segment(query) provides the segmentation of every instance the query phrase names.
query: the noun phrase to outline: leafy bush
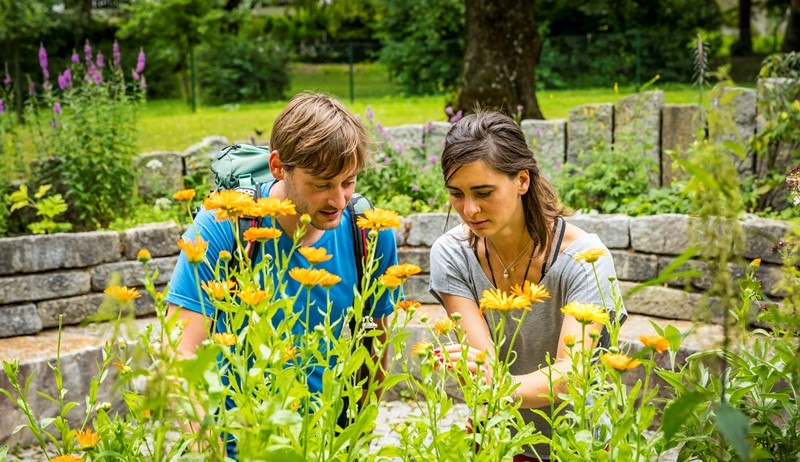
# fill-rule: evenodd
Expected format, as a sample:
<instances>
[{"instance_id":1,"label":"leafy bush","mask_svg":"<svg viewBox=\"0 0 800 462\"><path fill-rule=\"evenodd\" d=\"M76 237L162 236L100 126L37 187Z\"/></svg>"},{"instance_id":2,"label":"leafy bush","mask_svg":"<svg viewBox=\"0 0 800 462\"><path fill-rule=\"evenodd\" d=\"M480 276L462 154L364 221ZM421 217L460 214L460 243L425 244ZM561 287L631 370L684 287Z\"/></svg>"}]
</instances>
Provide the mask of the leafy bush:
<instances>
[{"instance_id":1,"label":"leafy bush","mask_svg":"<svg viewBox=\"0 0 800 462\"><path fill-rule=\"evenodd\" d=\"M465 8L462 0L382 0L384 14L381 21L378 34L383 44L380 60L392 71L391 77L403 88L405 93L414 95L439 93L452 90L458 81L462 66L463 52L463 29Z\"/></svg>"},{"instance_id":2,"label":"leafy bush","mask_svg":"<svg viewBox=\"0 0 800 462\"><path fill-rule=\"evenodd\" d=\"M289 78L286 68L287 60L284 51L276 45L260 39L249 41L230 37L217 46L207 46L199 53L201 64L199 71L199 80L204 102L208 104L219 104L248 101L269 101L283 99L289 86Z\"/></svg>"},{"instance_id":3,"label":"leafy bush","mask_svg":"<svg viewBox=\"0 0 800 462\"><path fill-rule=\"evenodd\" d=\"M650 215L669 213L686 214L690 213L690 203L684 191L684 185L677 183L673 183L670 187L664 188L654 188L626 200L624 204L620 208L618 212L633 216Z\"/></svg>"},{"instance_id":4,"label":"leafy bush","mask_svg":"<svg viewBox=\"0 0 800 462\"><path fill-rule=\"evenodd\" d=\"M134 79L127 80L119 63L119 50L108 54L106 58L96 55L87 42L83 57L75 53L68 68L58 75L58 90L50 82L45 48L40 48L40 60L45 78L40 92L31 94L26 110L26 120L32 125L33 141L40 156L38 167L33 170L31 183L37 186L49 184L64 197L69 207L66 217L76 230L90 230L106 226L115 218L124 214L129 209L134 190L133 156L137 154L136 141L136 121L138 108L144 100L146 84L144 75L145 55L141 52L135 69L131 70ZM32 91L37 88L31 83Z\"/></svg>"},{"instance_id":5,"label":"leafy bush","mask_svg":"<svg viewBox=\"0 0 800 462\"><path fill-rule=\"evenodd\" d=\"M61 194L55 194L45 197L48 192L51 188L51 185L42 185L34 195L30 197L27 187L23 183L19 189L10 195L10 200L12 201L11 212L21 208L30 207L36 211L36 216L39 217L39 221L29 224L28 227L33 234L47 234L68 231L73 227L70 223L56 222L55 217L67 211L67 206Z\"/></svg>"}]
</instances>

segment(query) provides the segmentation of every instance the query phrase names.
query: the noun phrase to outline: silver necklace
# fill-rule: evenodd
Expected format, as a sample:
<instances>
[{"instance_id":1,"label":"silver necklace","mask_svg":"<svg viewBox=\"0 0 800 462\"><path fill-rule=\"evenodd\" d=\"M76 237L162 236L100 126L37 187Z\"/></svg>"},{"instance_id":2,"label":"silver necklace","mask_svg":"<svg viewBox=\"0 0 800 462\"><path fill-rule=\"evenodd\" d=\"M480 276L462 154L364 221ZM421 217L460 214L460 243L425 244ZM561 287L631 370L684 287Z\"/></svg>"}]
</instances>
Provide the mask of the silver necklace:
<instances>
[{"instance_id":1,"label":"silver necklace","mask_svg":"<svg viewBox=\"0 0 800 462\"><path fill-rule=\"evenodd\" d=\"M518 261L525 253L528 247L533 241L531 238L519 254L513 260L509 265L505 265L502 260L500 256L499 252L491 239L489 239L489 243L490 243L500 263L504 270L503 273L503 278L507 280L510 276L510 273L514 272L515 266Z\"/></svg>"}]
</instances>

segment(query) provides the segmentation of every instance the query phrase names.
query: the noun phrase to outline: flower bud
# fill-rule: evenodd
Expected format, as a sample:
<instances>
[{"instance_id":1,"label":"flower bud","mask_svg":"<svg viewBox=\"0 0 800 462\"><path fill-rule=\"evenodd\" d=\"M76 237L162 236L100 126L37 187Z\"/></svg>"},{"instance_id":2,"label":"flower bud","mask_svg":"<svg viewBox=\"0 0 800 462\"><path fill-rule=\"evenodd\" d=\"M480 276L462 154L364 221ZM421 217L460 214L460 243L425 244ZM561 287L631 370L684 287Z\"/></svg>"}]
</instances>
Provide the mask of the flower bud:
<instances>
[{"instance_id":1,"label":"flower bud","mask_svg":"<svg viewBox=\"0 0 800 462\"><path fill-rule=\"evenodd\" d=\"M619 349L618 347L614 346L610 346L608 349L609 353L616 354L618 354L620 350Z\"/></svg>"},{"instance_id":2,"label":"flower bud","mask_svg":"<svg viewBox=\"0 0 800 462\"><path fill-rule=\"evenodd\" d=\"M460 320L462 317L462 315L460 313L456 312L451 315L451 318L456 321Z\"/></svg>"},{"instance_id":3,"label":"flower bud","mask_svg":"<svg viewBox=\"0 0 800 462\"><path fill-rule=\"evenodd\" d=\"M228 263L232 258L232 256L230 252L226 250L223 250L219 252L219 254L218 258L225 263Z\"/></svg>"},{"instance_id":4,"label":"flower bud","mask_svg":"<svg viewBox=\"0 0 800 462\"><path fill-rule=\"evenodd\" d=\"M99 412L107 412L111 410L112 406L110 402L100 402L96 407L96 411Z\"/></svg>"},{"instance_id":5,"label":"flower bud","mask_svg":"<svg viewBox=\"0 0 800 462\"><path fill-rule=\"evenodd\" d=\"M600 334L599 330L595 329L592 329L590 332L590 336L593 340L597 340L600 336Z\"/></svg>"},{"instance_id":6,"label":"flower bud","mask_svg":"<svg viewBox=\"0 0 800 462\"><path fill-rule=\"evenodd\" d=\"M372 239L376 239L378 235L378 231L374 229L371 229L369 232L369 238Z\"/></svg>"},{"instance_id":7,"label":"flower bud","mask_svg":"<svg viewBox=\"0 0 800 462\"><path fill-rule=\"evenodd\" d=\"M423 316L420 318L420 322L425 323L427 323L429 319L428 316Z\"/></svg>"},{"instance_id":8,"label":"flower bud","mask_svg":"<svg viewBox=\"0 0 800 462\"><path fill-rule=\"evenodd\" d=\"M152 259L150 252L146 249L143 248L138 251L137 258L137 260L142 263L146 263Z\"/></svg>"},{"instance_id":9,"label":"flower bud","mask_svg":"<svg viewBox=\"0 0 800 462\"><path fill-rule=\"evenodd\" d=\"M311 218L310 215L306 214L302 214L300 220L303 225L307 225L311 222Z\"/></svg>"}]
</instances>

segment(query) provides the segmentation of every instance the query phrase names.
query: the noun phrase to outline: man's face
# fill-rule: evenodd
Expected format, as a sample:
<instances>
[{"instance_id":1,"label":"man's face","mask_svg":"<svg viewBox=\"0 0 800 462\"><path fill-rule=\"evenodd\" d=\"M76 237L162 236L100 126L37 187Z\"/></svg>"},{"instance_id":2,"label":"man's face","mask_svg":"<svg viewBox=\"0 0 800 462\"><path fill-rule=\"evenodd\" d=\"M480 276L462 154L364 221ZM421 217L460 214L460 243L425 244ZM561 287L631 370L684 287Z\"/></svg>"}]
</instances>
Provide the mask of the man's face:
<instances>
[{"instance_id":1,"label":"man's face","mask_svg":"<svg viewBox=\"0 0 800 462\"><path fill-rule=\"evenodd\" d=\"M285 174L285 194L295 204L298 214L307 213L311 218L311 225L320 230L334 229L338 226L343 212L354 192L356 180L356 171L350 171L344 172L332 178L323 178L310 175L304 168L295 168Z\"/></svg>"}]
</instances>

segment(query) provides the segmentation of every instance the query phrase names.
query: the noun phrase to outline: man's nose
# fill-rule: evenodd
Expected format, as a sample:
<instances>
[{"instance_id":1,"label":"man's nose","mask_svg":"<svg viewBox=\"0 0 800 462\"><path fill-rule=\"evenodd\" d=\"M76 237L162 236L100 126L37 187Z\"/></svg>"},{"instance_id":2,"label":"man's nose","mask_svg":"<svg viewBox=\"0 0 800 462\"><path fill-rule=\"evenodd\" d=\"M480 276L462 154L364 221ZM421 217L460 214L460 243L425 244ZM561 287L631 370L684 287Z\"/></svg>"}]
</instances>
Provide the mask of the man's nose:
<instances>
[{"instance_id":1,"label":"man's nose","mask_svg":"<svg viewBox=\"0 0 800 462\"><path fill-rule=\"evenodd\" d=\"M331 188L331 194L329 197L329 205L336 208L338 210L343 210L345 207L349 199L346 189L341 187Z\"/></svg>"}]
</instances>

